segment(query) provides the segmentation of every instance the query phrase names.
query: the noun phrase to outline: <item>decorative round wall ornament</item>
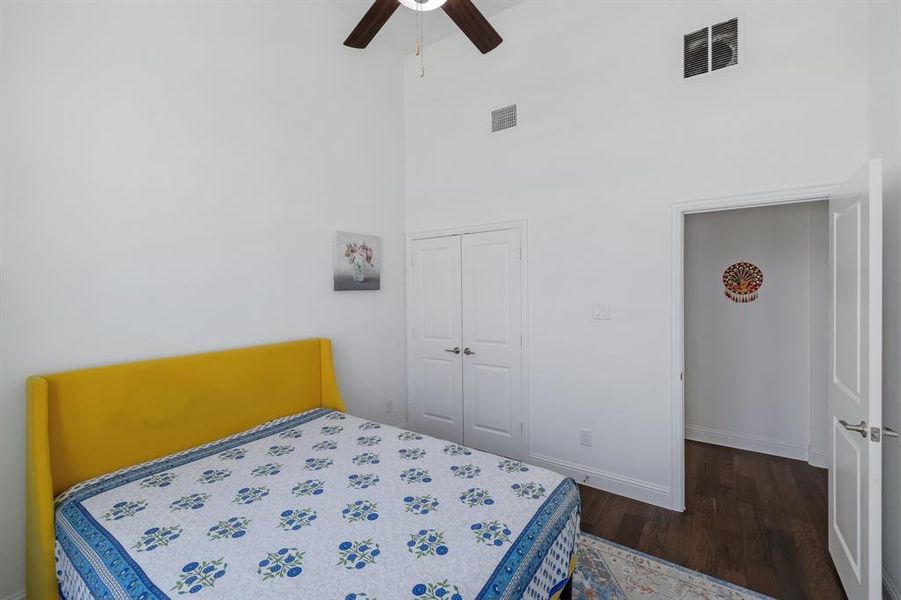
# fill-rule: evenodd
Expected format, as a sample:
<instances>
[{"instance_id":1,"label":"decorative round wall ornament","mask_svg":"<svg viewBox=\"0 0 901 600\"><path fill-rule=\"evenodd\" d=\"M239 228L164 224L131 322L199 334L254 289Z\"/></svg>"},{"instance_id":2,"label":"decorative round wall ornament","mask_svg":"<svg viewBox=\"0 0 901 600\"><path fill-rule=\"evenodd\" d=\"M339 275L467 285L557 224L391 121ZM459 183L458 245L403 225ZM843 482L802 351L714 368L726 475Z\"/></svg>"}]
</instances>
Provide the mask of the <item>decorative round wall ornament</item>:
<instances>
[{"instance_id":1,"label":"decorative round wall ornament","mask_svg":"<svg viewBox=\"0 0 901 600\"><path fill-rule=\"evenodd\" d=\"M763 274L761 269L752 263L740 262L730 266L724 271L722 279L725 287L725 296L736 303L748 303L757 299L763 283Z\"/></svg>"}]
</instances>

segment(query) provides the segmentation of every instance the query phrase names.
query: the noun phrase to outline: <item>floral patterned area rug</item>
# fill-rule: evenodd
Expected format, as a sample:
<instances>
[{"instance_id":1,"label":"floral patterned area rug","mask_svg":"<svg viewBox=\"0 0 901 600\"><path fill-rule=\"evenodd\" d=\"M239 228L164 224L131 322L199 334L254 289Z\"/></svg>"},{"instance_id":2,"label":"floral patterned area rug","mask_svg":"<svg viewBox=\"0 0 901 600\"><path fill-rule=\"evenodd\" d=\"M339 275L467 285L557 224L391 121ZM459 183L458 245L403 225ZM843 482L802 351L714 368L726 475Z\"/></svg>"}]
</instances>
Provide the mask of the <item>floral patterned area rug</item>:
<instances>
[{"instance_id":1,"label":"floral patterned area rug","mask_svg":"<svg viewBox=\"0 0 901 600\"><path fill-rule=\"evenodd\" d=\"M575 575L573 593L574 600L769 600L768 597L726 582L581 532L578 550L578 565Z\"/></svg>"}]
</instances>

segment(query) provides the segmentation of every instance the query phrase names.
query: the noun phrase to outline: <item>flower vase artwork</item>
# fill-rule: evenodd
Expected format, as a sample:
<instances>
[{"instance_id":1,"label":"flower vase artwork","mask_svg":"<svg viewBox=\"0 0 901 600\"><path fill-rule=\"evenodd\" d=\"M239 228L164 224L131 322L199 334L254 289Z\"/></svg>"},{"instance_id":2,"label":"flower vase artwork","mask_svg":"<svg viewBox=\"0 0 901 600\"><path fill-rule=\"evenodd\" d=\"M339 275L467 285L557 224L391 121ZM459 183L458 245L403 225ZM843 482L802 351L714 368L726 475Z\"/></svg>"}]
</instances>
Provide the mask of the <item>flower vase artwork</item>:
<instances>
[{"instance_id":1,"label":"flower vase artwork","mask_svg":"<svg viewBox=\"0 0 901 600\"><path fill-rule=\"evenodd\" d=\"M380 290L380 268L379 270L381 240L376 236L343 232L338 231L336 235L334 283L334 291Z\"/></svg>"},{"instance_id":2,"label":"flower vase artwork","mask_svg":"<svg viewBox=\"0 0 901 600\"><path fill-rule=\"evenodd\" d=\"M373 254L372 248L364 242L359 244L351 243L347 243L345 251L345 256L352 265L354 274L354 282L361 283L365 281L365 265L373 266L372 259Z\"/></svg>"}]
</instances>

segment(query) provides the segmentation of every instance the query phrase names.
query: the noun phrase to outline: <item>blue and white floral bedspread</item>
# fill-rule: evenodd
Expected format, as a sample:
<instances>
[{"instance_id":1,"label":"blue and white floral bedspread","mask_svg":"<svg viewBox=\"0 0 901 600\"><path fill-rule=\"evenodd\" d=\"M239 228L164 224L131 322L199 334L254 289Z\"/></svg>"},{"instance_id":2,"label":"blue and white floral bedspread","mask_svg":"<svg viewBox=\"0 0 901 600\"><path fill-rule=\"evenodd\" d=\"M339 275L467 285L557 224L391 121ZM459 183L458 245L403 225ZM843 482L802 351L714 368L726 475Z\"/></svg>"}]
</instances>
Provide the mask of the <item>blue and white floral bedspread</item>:
<instances>
[{"instance_id":1,"label":"blue and white floral bedspread","mask_svg":"<svg viewBox=\"0 0 901 600\"><path fill-rule=\"evenodd\" d=\"M575 482L550 471L414 433L324 409L317 409L271 422L223 440L79 484L58 497L56 510L57 568L62 596L69 600L120 598L152 599L194 595L207 598L264 600L268 598L397 600L546 599L563 587L577 537L580 505Z\"/></svg>"}]
</instances>

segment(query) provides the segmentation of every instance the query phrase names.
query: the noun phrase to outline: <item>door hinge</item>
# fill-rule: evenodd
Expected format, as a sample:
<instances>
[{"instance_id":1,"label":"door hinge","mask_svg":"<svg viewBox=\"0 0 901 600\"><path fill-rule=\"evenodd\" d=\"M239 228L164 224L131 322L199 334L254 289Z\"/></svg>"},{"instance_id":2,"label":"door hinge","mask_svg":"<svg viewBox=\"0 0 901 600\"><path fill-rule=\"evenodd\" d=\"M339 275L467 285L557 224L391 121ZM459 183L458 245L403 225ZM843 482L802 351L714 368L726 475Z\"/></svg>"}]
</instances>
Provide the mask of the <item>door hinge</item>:
<instances>
[{"instance_id":1,"label":"door hinge","mask_svg":"<svg viewBox=\"0 0 901 600\"><path fill-rule=\"evenodd\" d=\"M521 435L524 435L524 422L522 422L520 423L521 427Z\"/></svg>"}]
</instances>

